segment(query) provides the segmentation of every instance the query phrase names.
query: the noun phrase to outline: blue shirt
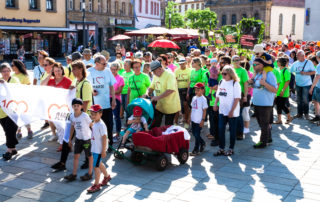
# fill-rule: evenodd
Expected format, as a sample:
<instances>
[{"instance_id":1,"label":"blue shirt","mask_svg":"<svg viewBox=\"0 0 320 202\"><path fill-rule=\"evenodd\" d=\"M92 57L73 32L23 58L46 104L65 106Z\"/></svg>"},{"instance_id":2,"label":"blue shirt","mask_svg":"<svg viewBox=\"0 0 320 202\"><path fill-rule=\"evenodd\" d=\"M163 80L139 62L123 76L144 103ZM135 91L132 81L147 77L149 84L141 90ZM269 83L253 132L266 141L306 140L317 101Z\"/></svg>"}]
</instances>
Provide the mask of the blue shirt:
<instances>
[{"instance_id":1,"label":"blue shirt","mask_svg":"<svg viewBox=\"0 0 320 202\"><path fill-rule=\"evenodd\" d=\"M316 71L316 75L320 75L320 64L318 64L317 67ZM320 88L320 80L319 80L316 85L317 88Z\"/></svg>"},{"instance_id":2,"label":"blue shirt","mask_svg":"<svg viewBox=\"0 0 320 202\"><path fill-rule=\"evenodd\" d=\"M87 70L89 74L87 78L91 84L94 90L98 91L98 95L94 97L94 104L98 104L101 105L102 109L107 109L111 107L110 104L110 86L113 86L116 82L116 81L113 75L109 69L107 69L100 71L96 70L93 66Z\"/></svg>"},{"instance_id":3,"label":"blue shirt","mask_svg":"<svg viewBox=\"0 0 320 202\"><path fill-rule=\"evenodd\" d=\"M295 75L296 85L300 87L309 86L313 85L312 84L311 76L309 75L302 75L299 73L303 70L304 72L310 72L315 71L315 70L314 66L312 62L308 60L306 60L302 62L298 61L294 62L291 67L291 72L296 74ZM303 66L304 67L304 71L303 68ZM306 65L304 64L306 63ZM305 65L305 68L304 66Z\"/></svg>"},{"instance_id":4,"label":"blue shirt","mask_svg":"<svg viewBox=\"0 0 320 202\"><path fill-rule=\"evenodd\" d=\"M35 66L33 71L34 77L34 79L38 80L37 81L37 85L40 85L41 78L44 74L45 72L44 68L39 65L37 66Z\"/></svg>"},{"instance_id":5,"label":"blue shirt","mask_svg":"<svg viewBox=\"0 0 320 202\"><path fill-rule=\"evenodd\" d=\"M262 77L262 74L257 74L255 78L254 77L253 92L253 97L252 101L254 105L259 106L273 106L274 101L275 93L271 92L265 88L266 87L260 85L260 81ZM275 76L272 72L268 72L266 76L266 83L276 88L277 88L277 81Z\"/></svg>"}]
</instances>

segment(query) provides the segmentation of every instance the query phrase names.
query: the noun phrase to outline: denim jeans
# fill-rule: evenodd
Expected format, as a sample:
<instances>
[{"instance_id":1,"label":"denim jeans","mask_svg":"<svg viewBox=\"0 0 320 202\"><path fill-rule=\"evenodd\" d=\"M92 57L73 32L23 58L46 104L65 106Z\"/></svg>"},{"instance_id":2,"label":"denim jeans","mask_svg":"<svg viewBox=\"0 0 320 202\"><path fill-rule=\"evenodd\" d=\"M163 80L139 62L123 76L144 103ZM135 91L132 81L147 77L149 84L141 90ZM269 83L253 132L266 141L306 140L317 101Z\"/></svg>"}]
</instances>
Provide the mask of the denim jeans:
<instances>
[{"instance_id":1,"label":"denim jeans","mask_svg":"<svg viewBox=\"0 0 320 202\"><path fill-rule=\"evenodd\" d=\"M224 116L223 114L219 114L219 145L220 149L224 149L225 147L225 134L226 124L229 123L230 139L230 144L229 148L232 149L234 149L236 139L236 135L237 123L238 117L228 118L228 116Z\"/></svg>"},{"instance_id":2,"label":"denim jeans","mask_svg":"<svg viewBox=\"0 0 320 202\"><path fill-rule=\"evenodd\" d=\"M127 94L121 94L121 102L122 100L121 104L123 108L124 111L126 111L126 106L127 98Z\"/></svg>"},{"instance_id":3,"label":"denim jeans","mask_svg":"<svg viewBox=\"0 0 320 202\"><path fill-rule=\"evenodd\" d=\"M121 129L121 125L120 112L121 104L119 100L117 98L116 101L116 107L113 111L113 114L115 118L116 128L116 132L119 133L120 133Z\"/></svg>"},{"instance_id":4,"label":"denim jeans","mask_svg":"<svg viewBox=\"0 0 320 202\"><path fill-rule=\"evenodd\" d=\"M237 118L237 127L236 134L239 135L243 135L244 128L244 124L242 115L243 107L240 107L240 114L239 112L240 116L238 117Z\"/></svg>"},{"instance_id":5,"label":"denim jeans","mask_svg":"<svg viewBox=\"0 0 320 202\"><path fill-rule=\"evenodd\" d=\"M309 91L311 86L303 86L305 87L296 86L297 97L298 113L300 115L304 115L302 114L308 115L309 113Z\"/></svg>"},{"instance_id":6,"label":"denim jeans","mask_svg":"<svg viewBox=\"0 0 320 202\"><path fill-rule=\"evenodd\" d=\"M209 117L210 129L210 133L213 137L214 135L215 140L219 141L219 113L218 111L214 111L212 106L210 106L207 111L208 111Z\"/></svg>"},{"instance_id":7,"label":"denim jeans","mask_svg":"<svg viewBox=\"0 0 320 202\"><path fill-rule=\"evenodd\" d=\"M201 129L200 124L192 122L191 121L192 127L192 134L194 135L195 139L195 145L194 150L199 151L200 147L200 144L205 144L204 140L201 137L201 133L202 127Z\"/></svg>"}]
</instances>

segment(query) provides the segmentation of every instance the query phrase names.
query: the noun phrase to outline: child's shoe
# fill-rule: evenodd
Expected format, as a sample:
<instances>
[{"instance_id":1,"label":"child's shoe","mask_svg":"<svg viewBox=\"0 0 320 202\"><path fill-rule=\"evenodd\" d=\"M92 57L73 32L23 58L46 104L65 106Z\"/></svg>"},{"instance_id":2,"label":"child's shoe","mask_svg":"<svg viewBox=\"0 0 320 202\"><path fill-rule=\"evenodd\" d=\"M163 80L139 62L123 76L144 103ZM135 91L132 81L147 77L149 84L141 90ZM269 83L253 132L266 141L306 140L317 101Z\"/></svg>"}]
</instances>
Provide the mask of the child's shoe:
<instances>
[{"instance_id":1,"label":"child's shoe","mask_svg":"<svg viewBox=\"0 0 320 202\"><path fill-rule=\"evenodd\" d=\"M77 176L77 175L70 174L70 175L64 177L64 179L65 179L69 182L75 181Z\"/></svg>"},{"instance_id":2,"label":"child's shoe","mask_svg":"<svg viewBox=\"0 0 320 202\"><path fill-rule=\"evenodd\" d=\"M111 176L109 174L106 178L105 176L103 180L100 184L100 186L106 186L109 181L111 180Z\"/></svg>"},{"instance_id":3,"label":"child's shoe","mask_svg":"<svg viewBox=\"0 0 320 202\"><path fill-rule=\"evenodd\" d=\"M94 193L100 190L100 185L93 185L86 191L89 193Z\"/></svg>"}]
</instances>

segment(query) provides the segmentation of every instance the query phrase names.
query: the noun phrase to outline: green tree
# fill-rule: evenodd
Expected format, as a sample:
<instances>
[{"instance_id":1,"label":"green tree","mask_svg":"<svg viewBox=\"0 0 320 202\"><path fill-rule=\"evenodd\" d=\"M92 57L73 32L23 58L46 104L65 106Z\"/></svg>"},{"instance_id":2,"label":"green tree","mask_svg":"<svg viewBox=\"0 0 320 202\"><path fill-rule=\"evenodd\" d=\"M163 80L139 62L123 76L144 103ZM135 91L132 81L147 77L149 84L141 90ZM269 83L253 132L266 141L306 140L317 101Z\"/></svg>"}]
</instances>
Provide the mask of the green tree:
<instances>
[{"instance_id":1,"label":"green tree","mask_svg":"<svg viewBox=\"0 0 320 202\"><path fill-rule=\"evenodd\" d=\"M183 16L181 15L176 7L178 4L172 1L168 1L168 4L165 13L165 23L167 28L169 28L169 14L171 14L171 28L181 28L185 26L185 22Z\"/></svg>"},{"instance_id":2,"label":"green tree","mask_svg":"<svg viewBox=\"0 0 320 202\"><path fill-rule=\"evenodd\" d=\"M206 10L193 10L189 9L186 14L187 24L187 26L193 29L198 29L201 31L209 32L207 31L210 30L210 23L211 25L211 30L213 30L216 26L218 22L216 13L212 11L211 12L209 8L204 9Z\"/></svg>"}]
</instances>

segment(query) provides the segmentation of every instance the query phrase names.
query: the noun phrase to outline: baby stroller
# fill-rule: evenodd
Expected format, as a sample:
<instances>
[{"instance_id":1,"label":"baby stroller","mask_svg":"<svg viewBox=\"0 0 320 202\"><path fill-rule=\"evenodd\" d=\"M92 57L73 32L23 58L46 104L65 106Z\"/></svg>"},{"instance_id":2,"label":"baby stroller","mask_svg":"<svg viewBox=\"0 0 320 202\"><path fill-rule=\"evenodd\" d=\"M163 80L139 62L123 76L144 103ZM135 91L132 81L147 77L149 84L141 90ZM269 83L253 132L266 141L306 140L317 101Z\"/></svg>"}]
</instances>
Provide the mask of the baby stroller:
<instances>
[{"instance_id":1,"label":"baby stroller","mask_svg":"<svg viewBox=\"0 0 320 202\"><path fill-rule=\"evenodd\" d=\"M169 163L167 157L163 154L167 153L176 155L180 163L180 164L184 164L188 159L189 155L188 151L189 147L189 142L190 138L186 138L186 136L190 136L186 130L184 131L171 130L172 133L164 135L167 130L172 126L165 126L158 128L154 128L148 132L144 131L137 132L132 134L132 136L128 138L129 146L125 146L125 148L131 151L131 157L129 158L124 155L124 152L119 149L120 145L117 149L112 148L114 152L114 156L119 159L125 159L137 164L144 164L147 160L151 160L155 161L156 168L161 171L165 169ZM140 106L143 110L142 116L146 119L149 126L152 124L154 116L154 111L152 103L148 99L137 98L128 105L127 112L128 117L132 115L134 106Z\"/></svg>"}]
</instances>

